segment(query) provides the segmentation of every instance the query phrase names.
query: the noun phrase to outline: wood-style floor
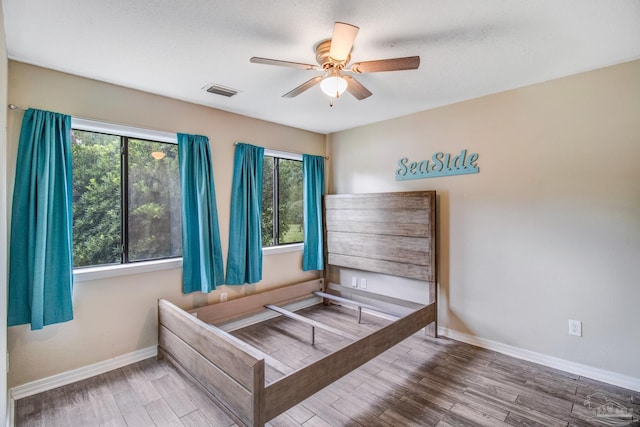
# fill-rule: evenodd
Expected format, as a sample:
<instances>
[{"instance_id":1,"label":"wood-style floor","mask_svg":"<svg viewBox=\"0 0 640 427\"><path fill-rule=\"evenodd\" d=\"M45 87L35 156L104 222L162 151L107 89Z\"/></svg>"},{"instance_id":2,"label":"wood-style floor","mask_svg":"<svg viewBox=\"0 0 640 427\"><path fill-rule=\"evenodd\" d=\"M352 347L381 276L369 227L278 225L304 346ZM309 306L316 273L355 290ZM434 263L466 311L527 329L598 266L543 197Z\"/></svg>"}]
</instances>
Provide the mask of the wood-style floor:
<instances>
[{"instance_id":1,"label":"wood-style floor","mask_svg":"<svg viewBox=\"0 0 640 427\"><path fill-rule=\"evenodd\" d=\"M631 391L492 352L444 338L432 339L418 333L269 422L270 426L439 426L603 426L584 402L594 393L602 392L608 398L640 415L640 393ZM150 359L85 380L16 401L16 426L233 426L233 421L207 399L205 394L187 380L168 361ZM279 366L280 370L296 369L345 344L346 340L316 329L316 344L310 346L310 328L293 320L282 317L234 332L239 337L271 355L287 367ZM387 321L363 313L363 325L358 325L351 310L333 306L309 308L298 313L361 336ZM276 369L267 368L267 382L284 375ZM593 400L597 405L602 396L593 396Z\"/></svg>"}]
</instances>

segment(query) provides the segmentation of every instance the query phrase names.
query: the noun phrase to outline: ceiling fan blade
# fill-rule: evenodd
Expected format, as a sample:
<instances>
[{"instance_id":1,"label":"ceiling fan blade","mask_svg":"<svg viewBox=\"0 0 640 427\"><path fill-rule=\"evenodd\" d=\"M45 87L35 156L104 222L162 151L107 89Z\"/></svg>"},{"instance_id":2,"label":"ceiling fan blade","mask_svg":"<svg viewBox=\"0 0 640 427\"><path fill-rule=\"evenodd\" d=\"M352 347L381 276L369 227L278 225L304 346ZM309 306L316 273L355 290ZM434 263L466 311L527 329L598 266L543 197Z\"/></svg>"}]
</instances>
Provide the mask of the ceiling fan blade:
<instances>
[{"instance_id":1,"label":"ceiling fan blade","mask_svg":"<svg viewBox=\"0 0 640 427\"><path fill-rule=\"evenodd\" d=\"M316 76L297 87L282 96L285 98L291 98L296 96L302 93L320 82L323 78L323 76Z\"/></svg>"},{"instance_id":2,"label":"ceiling fan blade","mask_svg":"<svg viewBox=\"0 0 640 427\"><path fill-rule=\"evenodd\" d=\"M351 76L343 76L346 80L348 84L347 89L353 96L359 100L362 100L372 95L372 92L371 92L357 80Z\"/></svg>"},{"instance_id":3,"label":"ceiling fan blade","mask_svg":"<svg viewBox=\"0 0 640 427\"><path fill-rule=\"evenodd\" d=\"M301 69L307 70L318 69L318 66L314 65L294 62L278 60L266 58L257 57L250 58L250 63L254 63L270 65L283 66Z\"/></svg>"},{"instance_id":4,"label":"ceiling fan blade","mask_svg":"<svg viewBox=\"0 0 640 427\"><path fill-rule=\"evenodd\" d=\"M420 56L413 56L411 57L396 58L390 59L378 60L355 63L351 66L351 71L357 73L383 72L386 71L409 70L418 68L420 64Z\"/></svg>"},{"instance_id":5,"label":"ceiling fan blade","mask_svg":"<svg viewBox=\"0 0 640 427\"><path fill-rule=\"evenodd\" d=\"M329 55L332 58L337 61L346 61L349 56L359 29L359 27L337 21L334 26Z\"/></svg>"}]
</instances>

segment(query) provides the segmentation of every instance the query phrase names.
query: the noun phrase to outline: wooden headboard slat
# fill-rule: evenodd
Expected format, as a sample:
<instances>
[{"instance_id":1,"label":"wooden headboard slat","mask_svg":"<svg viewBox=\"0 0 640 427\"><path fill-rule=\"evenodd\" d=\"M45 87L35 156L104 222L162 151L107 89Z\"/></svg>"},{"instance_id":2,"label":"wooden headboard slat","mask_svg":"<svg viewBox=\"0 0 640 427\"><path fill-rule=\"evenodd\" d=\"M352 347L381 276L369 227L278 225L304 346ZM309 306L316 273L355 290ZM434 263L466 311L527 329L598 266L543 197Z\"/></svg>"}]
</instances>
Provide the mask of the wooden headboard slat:
<instances>
[{"instance_id":1,"label":"wooden headboard slat","mask_svg":"<svg viewBox=\"0 0 640 427\"><path fill-rule=\"evenodd\" d=\"M331 195L325 200L326 204L326 209L373 209L377 210L394 208L403 210L408 209L428 210L432 207L430 197L435 197L435 191L418 191L414 192L378 193L348 194L341 194ZM379 196L384 195L384 197Z\"/></svg>"},{"instance_id":2,"label":"wooden headboard slat","mask_svg":"<svg viewBox=\"0 0 640 427\"><path fill-rule=\"evenodd\" d=\"M408 237L391 235L370 234L335 232L327 232L327 243L332 249L331 254L346 255L358 254L358 256L365 258L401 262L405 263L425 266L430 264L429 242L427 238Z\"/></svg>"},{"instance_id":3,"label":"wooden headboard slat","mask_svg":"<svg viewBox=\"0 0 640 427\"><path fill-rule=\"evenodd\" d=\"M389 235L412 237L430 237L431 233L430 227L427 223L422 227L416 227L415 224L389 223L361 222L339 220L331 220L327 219L326 224L326 232L344 232L370 234Z\"/></svg>"},{"instance_id":4,"label":"wooden headboard slat","mask_svg":"<svg viewBox=\"0 0 640 427\"><path fill-rule=\"evenodd\" d=\"M387 223L389 222L403 224L418 224L429 225L429 216L424 214L428 211L425 209L406 209L388 208L370 209L362 209L358 208L350 209L333 209L327 208L326 213L327 220L332 221L348 218L349 221L358 222L376 222Z\"/></svg>"},{"instance_id":5,"label":"wooden headboard slat","mask_svg":"<svg viewBox=\"0 0 640 427\"><path fill-rule=\"evenodd\" d=\"M333 254L329 254L328 259L328 264L336 266L385 274L432 282L434 275L431 266L421 266L410 264L406 264L381 260L375 260L359 257Z\"/></svg>"}]
</instances>

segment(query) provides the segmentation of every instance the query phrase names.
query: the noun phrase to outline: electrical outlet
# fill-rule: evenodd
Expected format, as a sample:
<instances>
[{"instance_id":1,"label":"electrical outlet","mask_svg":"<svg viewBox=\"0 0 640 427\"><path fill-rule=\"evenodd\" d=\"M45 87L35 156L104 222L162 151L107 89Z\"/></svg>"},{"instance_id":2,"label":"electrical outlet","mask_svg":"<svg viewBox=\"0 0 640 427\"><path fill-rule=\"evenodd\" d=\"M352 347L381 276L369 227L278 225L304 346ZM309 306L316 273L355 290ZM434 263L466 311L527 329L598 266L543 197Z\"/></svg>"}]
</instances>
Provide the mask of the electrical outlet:
<instances>
[{"instance_id":1,"label":"electrical outlet","mask_svg":"<svg viewBox=\"0 0 640 427\"><path fill-rule=\"evenodd\" d=\"M220 302L224 302L227 301L228 297L228 293L226 292L222 292L220 295Z\"/></svg>"},{"instance_id":2,"label":"electrical outlet","mask_svg":"<svg viewBox=\"0 0 640 427\"><path fill-rule=\"evenodd\" d=\"M359 287L362 289L366 289L367 287L367 279L365 278L360 278L359 281Z\"/></svg>"},{"instance_id":3,"label":"electrical outlet","mask_svg":"<svg viewBox=\"0 0 640 427\"><path fill-rule=\"evenodd\" d=\"M569 335L571 335L581 337L582 335L582 322L578 320L569 320Z\"/></svg>"},{"instance_id":4,"label":"electrical outlet","mask_svg":"<svg viewBox=\"0 0 640 427\"><path fill-rule=\"evenodd\" d=\"M356 276L352 276L351 286L354 288L357 288L358 284L357 283L357 278Z\"/></svg>"}]
</instances>

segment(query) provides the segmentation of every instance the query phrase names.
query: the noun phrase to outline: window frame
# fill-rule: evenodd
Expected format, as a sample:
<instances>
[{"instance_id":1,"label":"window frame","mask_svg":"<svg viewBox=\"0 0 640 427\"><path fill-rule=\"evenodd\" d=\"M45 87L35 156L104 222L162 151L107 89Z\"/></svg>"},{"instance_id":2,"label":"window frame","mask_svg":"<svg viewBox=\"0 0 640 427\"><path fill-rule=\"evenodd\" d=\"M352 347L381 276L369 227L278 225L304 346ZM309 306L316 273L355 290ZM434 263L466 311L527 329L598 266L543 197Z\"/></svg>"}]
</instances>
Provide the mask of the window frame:
<instances>
[{"instance_id":1,"label":"window frame","mask_svg":"<svg viewBox=\"0 0 640 427\"><path fill-rule=\"evenodd\" d=\"M96 266L74 267L73 272L74 282L80 282L141 273L180 268L182 267L182 256L152 260L131 262L116 264L109 264ZM82 118L72 117L71 129L106 134L156 142L177 144L177 134L125 125L117 124Z\"/></svg>"},{"instance_id":2,"label":"window frame","mask_svg":"<svg viewBox=\"0 0 640 427\"><path fill-rule=\"evenodd\" d=\"M263 255L267 255L292 252L299 252L303 251L304 243L300 242L298 243L292 243L280 244L272 246L262 247ZM270 149L265 148L264 153L264 157L274 157L289 160L293 160L302 162L303 158L302 154ZM274 186L274 192L273 196L274 200L278 197L278 190ZM275 208L273 222L277 221L277 213Z\"/></svg>"}]
</instances>

